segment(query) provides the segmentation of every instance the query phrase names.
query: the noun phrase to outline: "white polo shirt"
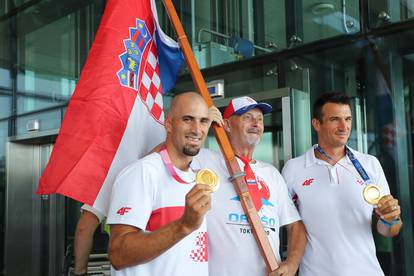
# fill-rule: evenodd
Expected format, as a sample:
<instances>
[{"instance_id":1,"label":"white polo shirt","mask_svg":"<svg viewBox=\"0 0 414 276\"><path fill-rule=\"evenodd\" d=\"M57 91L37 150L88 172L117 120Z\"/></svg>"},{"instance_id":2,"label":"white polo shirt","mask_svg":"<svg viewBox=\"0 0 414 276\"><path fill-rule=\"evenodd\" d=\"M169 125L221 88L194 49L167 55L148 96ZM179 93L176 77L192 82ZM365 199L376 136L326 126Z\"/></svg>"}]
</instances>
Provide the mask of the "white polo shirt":
<instances>
[{"instance_id":1,"label":"white polo shirt","mask_svg":"<svg viewBox=\"0 0 414 276\"><path fill-rule=\"evenodd\" d=\"M228 179L229 175L222 154L209 150L203 149L193 160L192 167L208 168L213 170L219 175L221 184L218 190L212 194L212 208L207 214L207 224L209 239L209 275L215 276L236 275L242 276L261 275L266 275L266 267L264 261L254 237L250 226L233 185ZM270 196L261 197L262 206L258 212L261 221L268 236L270 244L278 260L280 261L279 250L279 227L301 220L298 213L288 194L286 185L282 177L275 167L263 162L258 161L250 165L262 190L267 186ZM242 161L238 160L240 167L244 167Z\"/></svg>"},{"instance_id":2,"label":"white polo shirt","mask_svg":"<svg viewBox=\"0 0 414 276\"><path fill-rule=\"evenodd\" d=\"M300 276L352 276L359 275L384 276L376 256L376 251L371 227L373 210L373 206L365 202L363 198L363 190L365 186L359 174L348 157L344 157L336 164L332 166L326 162L315 157L314 148L310 148L303 156L287 161L282 173L287 183L290 194L297 204L299 212L306 227L308 238L308 243L300 267ZM351 149L373 182L381 187L383 194L389 194L389 187L379 161L374 156L363 154Z\"/></svg>"},{"instance_id":3,"label":"white polo shirt","mask_svg":"<svg viewBox=\"0 0 414 276\"><path fill-rule=\"evenodd\" d=\"M117 178L113 186L107 222L109 224L121 224L130 225L146 231L155 231L178 219L183 215L185 208L185 195L194 187L195 174L192 170L184 171L175 168L177 173L186 183L181 183L177 181L170 175L158 153L153 153L134 163L123 170ZM111 275L122 276L153 276L163 275L190 276L197 275L208 276L208 239L205 218L201 226L162 254L151 261L140 265L133 266L119 270L111 269Z\"/></svg>"}]
</instances>

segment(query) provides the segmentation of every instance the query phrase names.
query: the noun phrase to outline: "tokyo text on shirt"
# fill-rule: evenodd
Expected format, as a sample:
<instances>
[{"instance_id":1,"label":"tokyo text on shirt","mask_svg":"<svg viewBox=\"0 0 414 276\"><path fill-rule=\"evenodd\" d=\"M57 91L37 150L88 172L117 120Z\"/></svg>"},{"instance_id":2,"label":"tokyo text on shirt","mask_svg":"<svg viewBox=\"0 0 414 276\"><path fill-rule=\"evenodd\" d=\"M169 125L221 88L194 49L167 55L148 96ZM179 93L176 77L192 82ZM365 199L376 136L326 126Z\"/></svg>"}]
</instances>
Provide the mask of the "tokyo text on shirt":
<instances>
[{"instance_id":1,"label":"tokyo text on shirt","mask_svg":"<svg viewBox=\"0 0 414 276\"><path fill-rule=\"evenodd\" d=\"M212 208L207 214L207 221L209 236L209 269L210 275L265 275L266 271L265 263L254 238L252 231L232 183L228 180L229 174L221 154L204 149L194 158L193 166L212 169L219 175L221 184L218 190L212 194ZM269 190L268 197L266 192L258 194L262 203L258 212L261 221L267 234L271 245L276 256L280 261L279 250L279 227L300 220L298 213L292 201L289 197L285 183L280 174L272 165L258 161L250 166L256 175L259 191ZM245 165L238 159L241 169Z\"/></svg>"}]
</instances>

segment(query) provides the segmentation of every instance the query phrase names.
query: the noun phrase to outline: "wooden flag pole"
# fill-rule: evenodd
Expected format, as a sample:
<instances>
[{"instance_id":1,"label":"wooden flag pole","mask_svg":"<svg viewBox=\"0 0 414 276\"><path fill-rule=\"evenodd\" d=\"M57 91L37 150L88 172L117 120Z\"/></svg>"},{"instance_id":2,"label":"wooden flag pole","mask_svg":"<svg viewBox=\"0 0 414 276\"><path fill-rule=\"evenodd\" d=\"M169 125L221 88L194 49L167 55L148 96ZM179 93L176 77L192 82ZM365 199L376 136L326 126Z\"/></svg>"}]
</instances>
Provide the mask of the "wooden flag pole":
<instances>
[{"instance_id":1,"label":"wooden flag pole","mask_svg":"<svg viewBox=\"0 0 414 276\"><path fill-rule=\"evenodd\" d=\"M233 179L232 181L236 191L240 198L240 201L244 211L252 228L254 236L259 247L270 275L276 275L273 271L279 267L275 256L257 212L250 196L244 176L235 157L234 153L224 129L216 124L213 124L215 135L227 164L229 172ZM174 6L171 0L163 0L164 5L171 21L189 69L193 80L198 91L202 96L210 108L213 104L205 82L197 63L181 23Z\"/></svg>"}]
</instances>

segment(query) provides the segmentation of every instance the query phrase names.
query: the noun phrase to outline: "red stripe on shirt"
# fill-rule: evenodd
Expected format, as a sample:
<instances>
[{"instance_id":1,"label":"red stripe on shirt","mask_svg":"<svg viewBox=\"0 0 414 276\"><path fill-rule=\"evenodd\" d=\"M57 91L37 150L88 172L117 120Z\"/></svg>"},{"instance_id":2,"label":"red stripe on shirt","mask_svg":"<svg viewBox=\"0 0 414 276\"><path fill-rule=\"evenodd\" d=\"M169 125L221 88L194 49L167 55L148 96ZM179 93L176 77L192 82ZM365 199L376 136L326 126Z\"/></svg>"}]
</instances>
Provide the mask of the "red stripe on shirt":
<instances>
[{"instance_id":1,"label":"red stripe on shirt","mask_svg":"<svg viewBox=\"0 0 414 276\"><path fill-rule=\"evenodd\" d=\"M185 207L183 206L173 206L169 207L165 207L157 209L152 212L146 227L146 230L150 231L154 231L180 218L184 213Z\"/></svg>"}]
</instances>

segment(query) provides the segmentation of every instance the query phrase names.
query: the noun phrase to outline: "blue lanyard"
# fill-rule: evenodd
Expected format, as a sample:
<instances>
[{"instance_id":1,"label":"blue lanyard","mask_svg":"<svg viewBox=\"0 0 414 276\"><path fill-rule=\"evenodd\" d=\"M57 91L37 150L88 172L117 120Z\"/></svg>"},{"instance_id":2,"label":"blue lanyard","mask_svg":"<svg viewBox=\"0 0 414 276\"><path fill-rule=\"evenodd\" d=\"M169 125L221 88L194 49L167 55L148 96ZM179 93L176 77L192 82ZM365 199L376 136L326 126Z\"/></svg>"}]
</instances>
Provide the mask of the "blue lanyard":
<instances>
[{"instance_id":1,"label":"blue lanyard","mask_svg":"<svg viewBox=\"0 0 414 276\"><path fill-rule=\"evenodd\" d=\"M367 183L370 182L370 178L361 164L355 156L347 146L345 146L345 150L346 154L359 174L364 181L365 182ZM329 160L336 162L335 161L335 160L326 153L320 146L321 145L317 145L315 148L315 149Z\"/></svg>"}]
</instances>

